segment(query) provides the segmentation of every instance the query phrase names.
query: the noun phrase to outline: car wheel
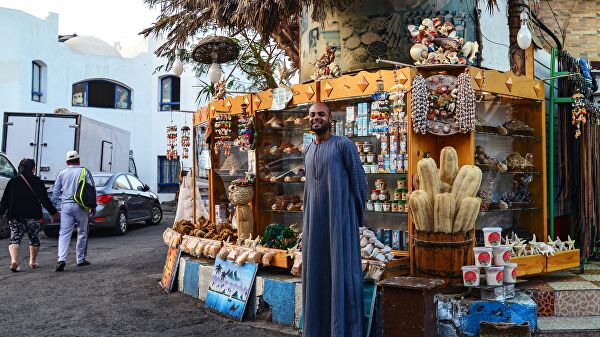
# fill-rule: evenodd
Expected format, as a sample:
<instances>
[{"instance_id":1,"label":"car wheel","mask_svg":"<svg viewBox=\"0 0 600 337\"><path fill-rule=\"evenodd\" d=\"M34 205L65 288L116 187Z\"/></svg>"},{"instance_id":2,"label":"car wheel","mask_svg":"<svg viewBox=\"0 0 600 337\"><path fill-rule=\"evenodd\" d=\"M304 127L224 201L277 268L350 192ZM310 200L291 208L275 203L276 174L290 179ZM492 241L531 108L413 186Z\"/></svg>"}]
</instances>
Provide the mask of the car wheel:
<instances>
[{"instance_id":1,"label":"car wheel","mask_svg":"<svg viewBox=\"0 0 600 337\"><path fill-rule=\"evenodd\" d=\"M115 226L115 233L118 235L122 235L126 234L127 230L127 215L125 211L126 210L121 209L118 214Z\"/></svg>"},{"instance_id":2,"label":"car wheel","mask_svg":"<svg viewBox=\"0 0 600 337\"><path fill-rule=\"evenodd\" d=\"M152 208L151 213L151 219L146 220L146 224L151 225L158 225L162 220L162 210L159 205L155 204Z\"/></svg>"},{"instance_id":3,"label":"car wheel","mask_svg":"<svg viewBox=\"0 0 600 337\"><path fill-rule=\"evenodd\" d=\"M10 235L10 228L7 220L5 216L2 216L0 219L0 239L8 238Z\"/></svg>"}]
</instances>

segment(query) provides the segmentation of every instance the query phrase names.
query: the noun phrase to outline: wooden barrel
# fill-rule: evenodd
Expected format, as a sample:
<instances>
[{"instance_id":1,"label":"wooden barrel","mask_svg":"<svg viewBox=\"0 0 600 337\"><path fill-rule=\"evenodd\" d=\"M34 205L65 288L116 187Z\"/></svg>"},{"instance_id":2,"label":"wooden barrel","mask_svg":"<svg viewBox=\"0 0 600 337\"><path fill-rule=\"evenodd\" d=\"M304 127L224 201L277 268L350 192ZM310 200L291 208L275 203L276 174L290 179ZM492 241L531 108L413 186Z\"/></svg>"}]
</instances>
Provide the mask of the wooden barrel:
<instances>
[{"instance_id":1,"label":"wooden barrel","mask_svg":"<svg viewBox=\"0 0 600 337\"><path fill-rule=\"evenodd\" d=\"M442 279L449 283L458 283L462 282L462 274L461 267L465 265L474 265L472 246L474 241L473 232L452 234L415 231L414 238L414 246L415 272L416 276Z\"/></svg>"}]
</instances>

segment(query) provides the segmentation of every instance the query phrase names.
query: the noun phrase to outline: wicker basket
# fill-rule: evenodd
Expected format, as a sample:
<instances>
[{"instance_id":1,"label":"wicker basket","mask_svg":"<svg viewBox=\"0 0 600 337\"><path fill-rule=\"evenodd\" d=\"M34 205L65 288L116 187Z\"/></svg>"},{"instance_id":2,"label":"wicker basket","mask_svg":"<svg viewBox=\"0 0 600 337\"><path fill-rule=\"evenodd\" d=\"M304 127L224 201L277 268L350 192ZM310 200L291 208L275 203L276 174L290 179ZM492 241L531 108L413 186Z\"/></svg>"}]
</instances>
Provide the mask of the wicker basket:
<instances>
[{"instance_id":1,"label":"wicker basket","mask_svg":"<svg viewBox=\"0 0 600 337\"><path fill-rule=\"evenodd\" d=\"M254 189L253 185L244 186L236 185L230 185L228 188L228 195L230 202L236 205L245 205L251 202L254 195Z\"/></svg>"}]
</instances>

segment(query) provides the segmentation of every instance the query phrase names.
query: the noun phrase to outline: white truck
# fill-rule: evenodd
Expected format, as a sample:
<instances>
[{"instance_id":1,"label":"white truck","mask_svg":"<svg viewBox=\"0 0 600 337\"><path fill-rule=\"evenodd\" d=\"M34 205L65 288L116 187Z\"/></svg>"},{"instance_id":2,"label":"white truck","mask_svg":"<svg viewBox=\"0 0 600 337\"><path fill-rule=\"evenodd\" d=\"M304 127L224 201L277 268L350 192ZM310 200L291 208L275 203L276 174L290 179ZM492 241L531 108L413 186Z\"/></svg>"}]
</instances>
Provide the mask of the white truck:
<instances>
[{"instance_id":1,"label":"white truck","mask_svg":"<svg viewBox=\"0 0 600 337\"><path fill-rule=\"evenodd\" d=\"M74 113L28 113L5 112L4 119L2 141L2 150L16 166L22 158L33 158L36 163L37 174L45 183L52 183L58 174L65 166L65 153L71 149L80 152L81 164L91 171L130 171L130 167L135 167L135 163L130 163L130 132Z\"/></svg>"}]
</instances>

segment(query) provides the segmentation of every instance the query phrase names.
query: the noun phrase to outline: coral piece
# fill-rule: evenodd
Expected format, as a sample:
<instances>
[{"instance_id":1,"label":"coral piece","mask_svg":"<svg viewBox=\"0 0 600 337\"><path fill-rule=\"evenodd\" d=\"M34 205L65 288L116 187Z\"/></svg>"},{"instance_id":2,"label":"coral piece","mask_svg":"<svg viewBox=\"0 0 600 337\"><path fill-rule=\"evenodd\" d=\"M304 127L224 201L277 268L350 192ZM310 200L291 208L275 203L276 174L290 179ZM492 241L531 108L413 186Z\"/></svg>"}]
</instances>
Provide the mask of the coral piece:
<instances>
[{"instance_id":1,"label":"coral piece","mask_svg":"<svg viewBox=\"0 0 600 337\"><path fill-rule=\"evenodd\" d=\"M453 221L455 213L455 204L454 195L451 193L440 193L435 196L434 203L434 232L453 233Z\"/></svg>"},{"instance_id":2,"label":"coral piece","mask_svg":"<svg viewBox=\"0 0 600 337\"><path fill-rule=\"evenodd\" d=\"M426 231L428 232L433 231L433 210L432 203L427 193L423 190L419 189L412 192L410 196L409 203L409 207L412 217L416 229L420 231Z\"/></svg>"},{"instance_id":3,"label":"coral piece","mask_svg":"<svg viewBox=\"0 0 600 337\"><path fill-rule=\"evenodd\" d=\"M425 158L420 160L417 164L417 172L419 179L420 184L419 189L424 191L428 194L429 200L433 203L435 199L435 196L439 193L440 189L440 179L438 174L438 170L435 161L431 158Z\"/></svg>"},{"instance_id":4,"label":"coral piece","mask_svg":"<svg viewBox=\"0 0 600 337\"><path fill-rule=\"evenodd\" d=\"M440 157L440 168L439 173L440 181L449 185L453 184L457 174L459 170L458 161L458 156L456 150L452 147L445 147L441 150Z\"/></svg>"}]
</instances>

